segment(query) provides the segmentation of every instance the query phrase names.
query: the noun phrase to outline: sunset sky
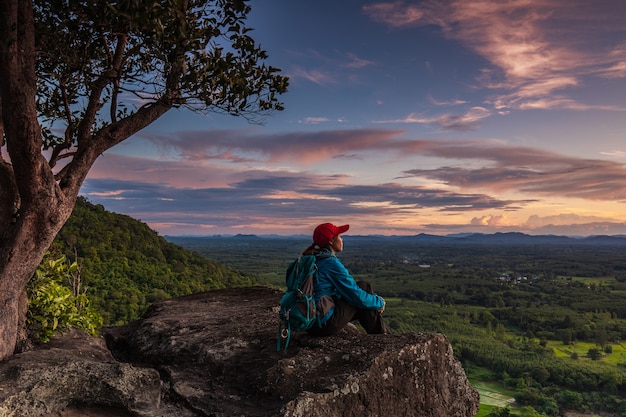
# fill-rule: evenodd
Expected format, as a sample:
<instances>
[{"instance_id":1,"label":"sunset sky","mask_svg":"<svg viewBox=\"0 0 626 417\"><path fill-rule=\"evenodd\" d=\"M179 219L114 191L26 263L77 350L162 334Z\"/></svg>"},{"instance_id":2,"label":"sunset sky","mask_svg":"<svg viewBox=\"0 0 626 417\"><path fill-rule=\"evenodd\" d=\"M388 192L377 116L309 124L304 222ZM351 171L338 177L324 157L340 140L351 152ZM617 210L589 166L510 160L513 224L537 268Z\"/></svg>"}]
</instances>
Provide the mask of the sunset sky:
<instances>
[{"instance_id":1,"label":"sunset sky","mask_svg":"<svg viewBox=\"0 0 626 417\"><path fill-rule=\"evenodd\" d=\"M265 119L263 125L251 124L242 118L175 110L124 143L105 153L96 163L81 191L93 203L144 221L162 235L265 234L310 234L317 223L351 224L350 235L380 234L393 235L510 232L574 235L626 234L626 0L441 0L380 2L347 0L253 0L249 21L255 39L269 53L268 63L290 78L289 92L282 96L286 110Z\"/></svg>"}]
</instances>

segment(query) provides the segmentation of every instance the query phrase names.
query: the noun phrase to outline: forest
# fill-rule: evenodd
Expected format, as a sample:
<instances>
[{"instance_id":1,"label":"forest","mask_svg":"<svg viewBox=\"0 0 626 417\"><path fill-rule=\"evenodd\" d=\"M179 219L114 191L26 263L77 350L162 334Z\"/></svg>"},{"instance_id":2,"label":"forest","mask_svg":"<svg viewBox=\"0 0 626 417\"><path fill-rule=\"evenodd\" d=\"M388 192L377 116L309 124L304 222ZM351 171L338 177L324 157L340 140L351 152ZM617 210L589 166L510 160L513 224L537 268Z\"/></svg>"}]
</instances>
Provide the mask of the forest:
<instances>
[{"instance_id":1,"label":"forest","mask_svg":"<svg viewBox=\"0 0 626 417\"><path fill-rule=\"evenodd\" d=\"M56 258L62 255L73 261L77 261L80 268L80 280L93 306L102 316L104 325L121 325L138 318L152 302L211 289L251 285L253 280L212 260L167 241L143 223L130 217L107 211L100 205L94 205L80 197L70 218L57 237L48 258Z\"/></svg>"},{"instance_id":2,"label":"forest","mask_svg":"<svg viewBox=\"0 0 626 417\"><path fill-rule=\"evenodd\" d=\"M393 332L439 332L449 339L471 382L481 389L481 416L558 416L570 411L626 417L626 273L626 238L597 237L582 239L551 237L533 237L517 234L497 234L448 237L421 235L406 237L344 236L345 249L340 258L355 278L369 280L377 292L387 300L386 319ZM81 198L70 219L57 238L49 257L64 256L77 263L82 288L105 325L121 325L139 317L149 304L155 301L210 289L260 284L283 289L285 268L310 242L307 236L282 237L245 235L201 237L160 236L140 221L108 211ZM488 393L495 393L500 400L490 403Z\"/></svg>"}]
</instances>

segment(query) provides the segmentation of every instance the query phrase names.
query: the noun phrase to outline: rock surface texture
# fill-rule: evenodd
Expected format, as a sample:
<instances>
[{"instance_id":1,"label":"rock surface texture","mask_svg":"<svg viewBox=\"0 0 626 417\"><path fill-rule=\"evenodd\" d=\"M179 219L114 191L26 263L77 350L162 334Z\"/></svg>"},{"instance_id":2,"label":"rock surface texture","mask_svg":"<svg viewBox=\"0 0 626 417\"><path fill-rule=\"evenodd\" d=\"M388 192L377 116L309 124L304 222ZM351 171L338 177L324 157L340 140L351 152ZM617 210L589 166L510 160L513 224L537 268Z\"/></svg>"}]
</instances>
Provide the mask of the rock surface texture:
<instances>
[{"instance_id":1,"label":"rock surface texture","mask_svg":"<svg viewBox=\"0 0 626 417\"><path fill-rule=\"evenodd\" d=\"M329 338L314 338L302 333L294 336L287 351L277 352L278 302L282 292L264 287L218 290L164 301L154 304L142 319L126 326L105 329L103 338L95 339L78 332L70 332L35 350L17 355L0 364L0 417L185 417L208 416L284 417L385 416L471 417L478 413L479 395L469 383L446 338L440 334L369 335L352 331Z\"/></svg>"}]
</instances>

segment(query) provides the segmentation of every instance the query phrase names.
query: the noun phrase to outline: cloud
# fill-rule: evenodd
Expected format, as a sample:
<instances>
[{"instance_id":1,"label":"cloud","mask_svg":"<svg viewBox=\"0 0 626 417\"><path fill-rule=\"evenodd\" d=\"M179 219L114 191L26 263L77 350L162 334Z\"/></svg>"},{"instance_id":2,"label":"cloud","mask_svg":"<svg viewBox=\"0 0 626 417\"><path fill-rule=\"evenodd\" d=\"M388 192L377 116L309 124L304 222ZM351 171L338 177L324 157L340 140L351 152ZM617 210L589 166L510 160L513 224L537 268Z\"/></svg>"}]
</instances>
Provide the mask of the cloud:
<instances>
[{"instance_id":1,"label":"cloud","mask_svg":"<svg viewBox=\"0 0 626 417\"><path fill-rule=\"evenodd\" d=\"M364 13L370 16L373 20L383 22L395 27L403 27L413 25L421 20L424 14L422 10L417 6L408 4L402 1L397 1L392 3L385 3L381 2L363 6Z\"/></svg>"},{"instance_id":2,"label":"cloud","mask_svg":"<svg viewBox=\"0 0 626 417\"><path fill-rule=\"evenodd\" d=\"M329 121L329 119L325 117L308 117L304 119L303 118L302 123L307 124L317 124L324 123Z\"/></svg>"},{"instance_id":3,"label":"cloud","mask_svg":"<svg viewBox=\"0 0 626 417\"><path fill-rule=\"evenodd\" d=\"M341 154L352 154L356 151L381 150L392 139L400 135L404 131L387 129L362 129L358 130L334 130L311 132L294 132L278 134L262 134L255 131L228 131L224 130L204 131L184 131L166 135L144 132L140 133L141 137L164 149L172 149L179 153L183 159L216 159L220 160L268 162L272 163L293 161L295 157L300 164L308 164L325 160Z\"/></svg>"},{"instance_id":4,"label":"cloud","mask_svg":"<svg viewBox=\"0 0 626 417\"><path fill-rule=\"evenodd\" d=\"M206 160L198 159L188 160L140 157L121 155L110 152L99 157L89 173L89 178L95 179L112 178L123 178L129 181L152 182L174 187L185 187L189 188L221 186L230 181L237 180L239 171L234 167L224 166L220 164L207 164Z\"/></svg>"},{"instance_id":5,"label":"cloud","mask_svg":"<svg viewBox=\"0 0 626 417\"><path fill-rule=\"evenodd\" d=\"M285 71L285 75L289 77L290 83L294 83L300 80L304 80L326 88L333 88L339 84L360 82L358 76L363 68L365 68L377 65L375 61L369 60L359 56L355 53L351 52L343 52L335 51L335 53L327 55L311 49L304 51L298 51L290 53L297 57L300 64L296 65Z\"/></svg>"},{"instance_id":6,"label":"cloud","mask_svg":"<svg viewBox=\"0 0 626 417\"><path fill-rule=\"evenodd\" d=\"M599 75L605 78L626 78L626 61L619 61L613 65L606 68L602 68L597 71ZM619 59L623 59L623 57L626 53L623 53L620 49L620 55L621 55Z\"/></svg>"},{"instance_id":7,"label":"cloud","mask_svg":"<svg viewBox=\"0 0 626 417\"><path fill-rule=\"evenodd\" d=\"M610 150L612 151L602 152L600 154L611 157L622 158L626 157L626 151L616 150Z\"/></svg>"},{"instance_id":8,"label":"cloud","mask_svg":"<svg viewBox=\"0 0 626 417\"><path fill-rule=\"evenodd\" d=\"M300 79L304 79L311 82L321 86L327 86L335 84L338 82L336 78L333 74L326 71L317 70L317 69L306 70L300 67L296 67L289 71L288 75L291 80Z\"/></svg>"},{"instance_id":9,"label":"cloud","mask_svg":"<svg viewBox=\"0 0 626 417\"><path fill-rule=\"evenodd\" d=\"M473 210L500 210L513 209L526 202L494 198L486 194L457 192L441 188L403 185L399 183L385 183L370 185L349 183L355 179L344 174L330 175L282 170L249 169L236 172L213 166L203 166L205 172L210 171L215 180L197 179L193 176L202 171L196 161L190 161L187 167L179 161L153 161L153 172L163 171L163 175L146 175L144 169L145 159L125 156L106 155L102 162L112 170L101 167L92 171L80 192L94 203L102 204L110 210L126 214L166 231L170 228L193 231L192 225L198 225L196 233L218 227L251 229L273 225L283 233L293 233L294 226L309 227L312 221L329 213L338 218L370 218L388 219L394 216L413 217L421 210L428 209L451 213L457 213Z\"/></svg>"},{"instance_id":10,"label":"cloud","mask_svg":"<svg viewBox=\"0 0 626 417\"><path fill-rule=\"evenodd\" d=\"M453 106L467 104L467 101L458 99L449 100L447 101L443 101L437 100L430 95L429 94L428 98L431 103L437 106Z\"/></svg>"},{"instance_id":11,"label":"cloud","mask_svg":"<svg viewBox=\"0 0 626 417\"><path fill-rule=\"evenodd\" d=\"M602 0L591 2L584 0L535 0L513 1L458 0L442 2L427 0L416 5L406 1L397 1L364 6L364 11L372 20L385 23L395 28L405 28L420 25L437 25L446 37L462 43L488 61L492 66L485 68L477 80L483 88L499 90L487 101L498 109L546 109L561 108L577 110L591 108L570 97L563 96L564 92L582 86L586 77L626 78L626 45L623 40L623 14L615 12L616 1ZM620 112L624 108L611 108Z\"/></svg>"},{"instance_id":12,"label":"cloud","mask_svg":"<svg viewBox=\"0 0 626 417\"><path fill-rule=\"evenodd\" d=\"M579 215L575 213L565 213L561 214L548 216L530 215L524 226L534 229L549 226L567 226L576 225L595 224L612 222L614 220L604 217L584 215Z\"/></svg>"},{"instance_id":13,"label":"cloud","mask_svg":"<svg viewBox=\"0 0 626 417\"><path fill-rule=\"evenodd\" d=\"M361 160L366 154L406 160L413 157L447 159L457 163L428 169L424 168L404 169L398 176L423 178L463 190L486 190L500 193L510 191L524 193L529 196L556 196L601 201L615 201L626 200L626 166L617 162L608 160L572 157L531 147L510 146L497 141L443 141L412 139L403 137L407 132L390 129L355 129L272 134L258 134L255 130L241 131L188 131L166 136L153 133L141 133L143 137L164 149L170 149L179 154L179 165L173 163L155 174L149 174L168 182L179 174L177 170L185 161L197 161L199 173L203 170L201 163L226 160L235 161L254 161L267 164L287 163L297 160L297 165L319 163L336 158ZM156 172L148 160L130 165L144 176L146 172ZM207 177L205 171L200 177Z\"/></svg>"},{"instance_id":14,"label":"cloud","mask_svg":"<svg viewBox=\"0 0 626 417\"><path fill-rule=\"evenodd\" d=\"M356 54L352 53L348 53L347 56L349 58L349 62L345 64L343 64L344 67L351 68L361 68L370 66L375 65L375 62L363 59L358 57Z\"/></svg>"},{"instance_id":15,"label":"cloud","mask_svg":"<svg viewBox=\"0 0 626 417\"><path fill-rule=\"evenodd\" d=\"M605 160L578 158L566 156L533 148L504 146L486 142L449 142L436 144L432 143L423 147L421 152L426 155L443 158L457 159L465 161L462 166L447 166L431 169L418 168L405 171L406 175L428 178L462 190L471 189L479 190L483 189L498 192L515 191L537 196L565 197L601 201L618 201L626 199L626 169L623 164ZM482 166L472 167L472 160L481 162Z\"/></svg>"},{"instance_id":16,"label":"cloud","mask_svg":"<svg viewBox=\"0 0 626 417\"><path fill-rule=\"evenodd\" d=\"M479 122L491 114L485 107L473 107L463 114L446 114L434 116L426 116L413 113L409 115L404 119L386 120L377 121L376 123L411 123L437 125L445 129L463 131L472 130L478 127Z\"/></svg>"},{"instance_id":17,"label":"cloud","mask_svg":"<svg viewBox=\"0 0 626 417\"><path fill-rule=\"evenodd\" d=\"M475 218L470 225L464 223L448 224L431 223L422 225L421 229L426 233L440 234L444 235L458 233L493 233L520 232L532 235L586 236L595 235L622 235L626 234L626 224L618 222L610 222L586 223L567 225L548 225L536 228L527 228L522 225L513 225L500 224L497 222L490 222L488 217L486 222L481 218Z\"/></svg>"},{"instance_id":18,"label":"cloud","mask_svg":"<svg viewBox=\"0 0 626 417\"><path fill-rule=\"evenodd\" d=\"M509 226L511 225L506 215L485 215L487 216L475 217L471 219L471 225L476 225L496 227Z\"/></svg>"},{"instance_id":19,"label":"cloud","mask_svg":"<svg viewBox=\"0 0 626 417\"><path fill-rule=\"evenodd\" d=\"M568 225L548 225L531 230L532 234L543 235L549 234L556 235L579 236L604 235L622 235L626 234L626 224L617 222L608 221L606 222L585 223Z\"/></svg>"},{"instance_id":20,"label":"cloud","mask_svg":"<svg viewBox=\"0 0 626 417\"><path fill-rule=\"evenodd\" d=\"M153 225L183 228L194 223L209 228L262 228L274 224L286 228L281 233L292 233L288 225L305 225L320 219L320 213L331 213L340 218L394 219L399 228L402 218L413 222L425 213L455 216L470 212L473 218L464 225L466 230L550 230L570 224L595 224L594 230L600 230L600 224L616 223L607 217L581 215L533 216L516 226L507 214L531 205L543 198L576 198L597 201L626 201L626 169L623 164L605 160L573 157L529 147L509 146L500 141L475 141L411 139L401 130L370 129L261 134L255 129L226 131L188 131L165 135L143 132L141 137L159 146L161 155L136 157L108 152L98 159L81 190L81 194L113 211L127 214ZM307 171L302 164L367 160L378 166L385 157L399 172L394 182L384 179L394 173L383 174L378 185L350 172ZM223 163L224 159L236 157L254 162L243 164ZM419 167L401 170L413 160ZM496 211L497 214L474 215L480 211ZM514 199L503 195L518 195Z\"/></svg>"},{"instance_id":21,"label":"cloud","mask_svg":"<svg viewBox=\"0 0 626 417\"><path fill-rule=\"evenodd\" d=\"M345 213L372 212L379 214L419 209L428 207L446 211L465 211L471 209L502 209L521 202L499 199L476 193L465 194L442 189L436 189L392 183L373 185L353 185L345 183L346 176L286 172L264 172L257 169L239 173L240 181L212 187L183 187L139 180L122 180L111 178L88 178L82 191L86 195L105 200L112 199L119 202L113 204L128 205L141 212L162 211L163 205L155 205L155 201L165 201L184 208L181 213L237 212L238 217L264 211L263 215L278 219L295 213L311 216L320 211Z\"/></svg>"}]
</instances>

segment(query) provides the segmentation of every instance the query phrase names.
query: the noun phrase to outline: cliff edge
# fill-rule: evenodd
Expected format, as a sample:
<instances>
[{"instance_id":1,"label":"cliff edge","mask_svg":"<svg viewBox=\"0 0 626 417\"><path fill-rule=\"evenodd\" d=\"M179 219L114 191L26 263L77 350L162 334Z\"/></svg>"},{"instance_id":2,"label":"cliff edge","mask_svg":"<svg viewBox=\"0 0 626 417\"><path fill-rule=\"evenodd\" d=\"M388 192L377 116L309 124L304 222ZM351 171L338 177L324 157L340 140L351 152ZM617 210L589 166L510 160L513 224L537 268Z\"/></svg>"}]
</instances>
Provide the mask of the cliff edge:
<instances>
[{"instance_id":1,"label":"cliff edge","mask_svg":"<svg viewBox=\"0 0 626 417\"><path fill-rule=\"evenodd\" d=\"M141 319L126 326L103 329L103 338L95 339L74 330L35 350L16 355L0 364L0 415L7 417L185 417L223 416L272 417L392 416L473 417L478 411L479 395L469 383L445 336L438 334L417 333L392 335L371 335L351 331L329 338L314 338L302 333L293 337L287 352L276 352L278 323L277 306L282 292L264 287L244 288L217 290L154 303Z\"/></svg>"}]
</instances>

